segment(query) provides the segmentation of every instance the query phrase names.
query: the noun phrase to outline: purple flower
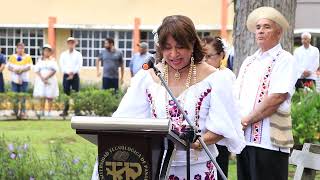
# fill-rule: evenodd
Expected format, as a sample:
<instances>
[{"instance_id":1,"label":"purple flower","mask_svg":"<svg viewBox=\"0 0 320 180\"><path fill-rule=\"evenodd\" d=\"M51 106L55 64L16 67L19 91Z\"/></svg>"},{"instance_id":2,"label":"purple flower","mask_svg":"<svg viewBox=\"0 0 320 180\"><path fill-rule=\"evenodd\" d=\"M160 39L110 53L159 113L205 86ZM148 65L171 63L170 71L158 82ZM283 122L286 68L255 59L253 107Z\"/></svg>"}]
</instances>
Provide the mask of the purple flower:
<instances>
[{"instance_id":1,"label":"purple flower","mask_svg":"<svg viewBox=\"0 0 320 180\"><path fill-rule=\"evenodd\" d=\"M16 154L15 153L11 153L10 156L11 159L15 159L16 158Z\"/></svg>"},{"instance_id":2,"label":"purple flower","mask_svg":"<svg viewBox=\"0 0 320 180\"><path fill-rule=\"evenodd\" d=\"M31 176L29 180L35 180L35 178Z\"/></svg>"},{"instance_id":3,"label":"purple flower","mask_svg":"<svg viewBox=\"0 0 320 180\"><path fill-rule=\"evenodd\" d=\"M28 148L28 144L24 144L23 147L24 150L26 151Z\"/></svg>"},{"instance_id":4,"label":"purple flower","mask_svg":"<svg viewBox=\"0 0 320 180\"><path fill-rule=\"evenodd\" d=\"M8 150L11 152L15 151L14 150L14 145L12 144L8 144Z\"/></svg>"},{"instance_id":5,"label":"purple flower","mask_svg":"<svg viewBox=\"0 0 320 180\"><path fill-rule=\"evenodd\" d=\"M74 164L78 164L80 160L80 158L76 158L72 161L73 163Z\"/></svg>"}]
</instances>

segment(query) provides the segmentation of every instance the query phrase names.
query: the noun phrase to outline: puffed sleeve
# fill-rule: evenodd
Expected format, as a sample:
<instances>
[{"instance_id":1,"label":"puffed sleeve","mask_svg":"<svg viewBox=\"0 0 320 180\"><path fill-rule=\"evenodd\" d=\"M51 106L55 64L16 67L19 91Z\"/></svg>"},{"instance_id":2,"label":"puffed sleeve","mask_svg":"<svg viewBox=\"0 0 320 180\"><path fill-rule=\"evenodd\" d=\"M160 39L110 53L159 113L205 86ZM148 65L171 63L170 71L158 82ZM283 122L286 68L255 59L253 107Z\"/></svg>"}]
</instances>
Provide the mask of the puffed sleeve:
<instances>
[{"instance_id":1,"label":"puffed sleeve","mask_svg":"<svg viewBox=\"0 0 320 180\"><path fill-rule=\"evenodd\" d=\"M113 117L120 117L149 118L151 117L150 110L150 106L148 100L147 101L146 90L148 85L154 81L148 71L139 71L131 80L130 86L121 101L119 105L117 110L113 113Z\"/></svg>"},{"instance_id":2,"label":"puffed sleeve","mask_svg":"<svg viewBox=\"0 0 320 180\"><path fill-rule=\"evenodd\" d=\"M295 84L300 74L297 73L297 67L296 62L294 58L291 54L287 53L281 60L281 61L276 64L272 72L271 77L269 90L269 94L278 93L289 93L291 97L294 94L295 90Z\"/></svg>"},{"instance_id":3,"label":"puffed sleeve","mask_svg":"<svg viewBox=\"0 0 320 180\"><path fill-rule=\"evenodd\" d=\"M40 65L42 61L42 60L43 59L39 58L37 63L36 64L33 68L33 71L36 73L40 72Z\"/></svg>"},{"instance_id":4,"label":"puffed sleeve","mask_svg":"<svg viewBox=\"0 0 320 180\"><path fill-rule=\"evenodd\" d=\"M224 73L218 71L212 79L212 90L211 95L209 112L208 116L206 120L206 129L212 132L220 135L225 137L217 143L217 144L226 146L230 152L234 153L239 154L245 146L245 142L244 135L241 124L239 109L232 91L232 87L233 83L230 78L226 77Z\"/></svg>"}]
</instances>

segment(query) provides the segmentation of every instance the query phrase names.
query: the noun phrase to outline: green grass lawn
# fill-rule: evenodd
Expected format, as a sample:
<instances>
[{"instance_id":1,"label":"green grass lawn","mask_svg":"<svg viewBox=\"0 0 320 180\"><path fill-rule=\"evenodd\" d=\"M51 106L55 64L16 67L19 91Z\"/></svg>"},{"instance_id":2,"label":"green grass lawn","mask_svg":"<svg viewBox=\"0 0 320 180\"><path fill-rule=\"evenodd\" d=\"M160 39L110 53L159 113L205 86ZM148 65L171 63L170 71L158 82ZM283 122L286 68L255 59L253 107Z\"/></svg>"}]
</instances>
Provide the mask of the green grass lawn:
<instances>
[{"instance_id":1,"label":"green grass lawn","mask_svg":"<svg viewBox=\"0 0 320 180\"><path fill-rule=\"evenodd\" d=\"M75 153L80 157L85 157L89 154L96 154L97 149L96 146L77 135L73 129L71 129L70 121L55 121L49 120L51 121L6 121L0 122L0 135L4 135L7 140L13 142L18 139L21 141L24 141L37 151L38 155L41 157L45 157L49 149L49 145L56 143L61 143L63 147Z\"/></svg>"},{"instance_id":2,"label":"green grass lawn","mask_svg":"<svg viewBox=\"0 0 320 180\"><path fill-rule=\"evenodd\" d=\"M81 159L88 161L89 165L94 163L97 152L97 147L94 145L78 136L73 129L71 129L70 121L61 121L46 120L42 121L0 121L0 136L4 135L8 142L15 142L18 138L18 140L28 144L35 150L39 156L45 158L49 150L49 145L57 143L62 143L64 149L72 151L75 155ZM231 160L229 167L229 180L236 180L236 164L235 160ZM293 176L295 169L293 166L289 166L289 174L291 180Z\"/></svg>"}]
</instances>

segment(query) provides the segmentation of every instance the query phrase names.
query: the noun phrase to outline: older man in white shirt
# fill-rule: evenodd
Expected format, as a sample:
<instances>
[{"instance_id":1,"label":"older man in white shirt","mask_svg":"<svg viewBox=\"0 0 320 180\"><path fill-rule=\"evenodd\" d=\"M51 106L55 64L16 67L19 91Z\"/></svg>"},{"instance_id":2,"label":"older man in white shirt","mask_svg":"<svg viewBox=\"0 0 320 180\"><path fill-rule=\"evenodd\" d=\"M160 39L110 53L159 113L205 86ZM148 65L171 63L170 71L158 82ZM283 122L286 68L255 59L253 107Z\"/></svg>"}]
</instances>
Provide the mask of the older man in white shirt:
<instances>
[{"instance_id":1,"label":"older man in white shirt","mask_svg":"<svg viewBox=\"0 0 320 180\"><path fill-rule=\"evenodd\" d=\"M256 9L248 16L247 27L251 32L255 33L256 39L259 49L252 55L246 58L241 67L236 83L236 94L239 100L242 123L247 144L243 151L237 156L238 180L268 180L272 179L283 180L288 180L288 165L289 149L293 144L293 139L291 130L290 107L291 98L294 92L294 86L297 79L294 57L288 52L283 49L279 42L283 33L289 26L288 22L282 14L274 8L268 7L261 7ZM280 112L286 117L284 121L274 121L274 116Z\"/></svg>"},{"instance_id":2,"label":"older man in white shirt","mask_svg":"<svg viewBox=\"0 0 320 180\"><path fill-rule=\"evenodd\" d=\"M75 49L76 44L76 40L72 37L69 37L67 40L68 50L64 51L60 56L59 65L60 63L61 70L63 74L63 83L64 93L70 96L71 90L73 90L78 93L80 85L80 81L79 72L83 62L83 58L81 53ZM69 106L69 102L65 102L65 107L62 114L59 115L63 116L67 116L68 114ZM79 113L76 109L75 112L77 114Z\"/></svg>"},{"instance_id":3,"label":"older man in white shirt","mask_svg":"<svg viewBox=\"0 0 320 180\"><path fill-rule=\"evenodd\" d=\"M294 56L297 62L299 79L298 80L296 84L296 88L302 88L306 86L310 86L314 85L317 78L316 72L319 67L319 48L315 47L310 44L311 40L311 35L309 32L305 32L301 34L301 38L302 46L298 47L294 52Z\"/></svg>"}]
</instances>

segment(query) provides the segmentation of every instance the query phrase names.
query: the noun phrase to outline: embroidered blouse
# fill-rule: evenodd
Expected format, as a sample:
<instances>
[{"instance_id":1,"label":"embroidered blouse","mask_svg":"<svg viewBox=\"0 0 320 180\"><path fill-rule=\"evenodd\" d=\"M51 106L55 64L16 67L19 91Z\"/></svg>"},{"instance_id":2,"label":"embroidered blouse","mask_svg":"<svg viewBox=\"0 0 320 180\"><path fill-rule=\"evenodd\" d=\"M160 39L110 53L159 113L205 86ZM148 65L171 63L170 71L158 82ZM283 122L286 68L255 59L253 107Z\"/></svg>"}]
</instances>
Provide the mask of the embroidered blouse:
<instances>
[{"instance_id":1,"label":"embroidered blouse","mask_svg":"<svg viewBox=\"0 0 320 180\"><path fill-rule=\"evenodd\" d=\"M203 135L207 130L223 136L224 138L218 144L227 146L228 150L237 154L241 152L245 145L244 137L240 122L240 118L232 91L232 83L231 78L227 77L223 71L216 71L201 81L191 86L180 94L177 98L181 104L188 116L199 128ZM117 110L112 117L158 118L169 118L173 123L172 130L179 132L187 126L187 122L183 119L181 114L163 86L155 82L149 72L140 70L133 78L130 86L122 100ZM200 151L196 151L191 149L191 164L202 163L209 160L204 150ZM180 150L176 152L172 165L175 166L185 165L185 152ZM214 156L218 155L215 145L208 145Z\"/></svg>"}]
</instances>

